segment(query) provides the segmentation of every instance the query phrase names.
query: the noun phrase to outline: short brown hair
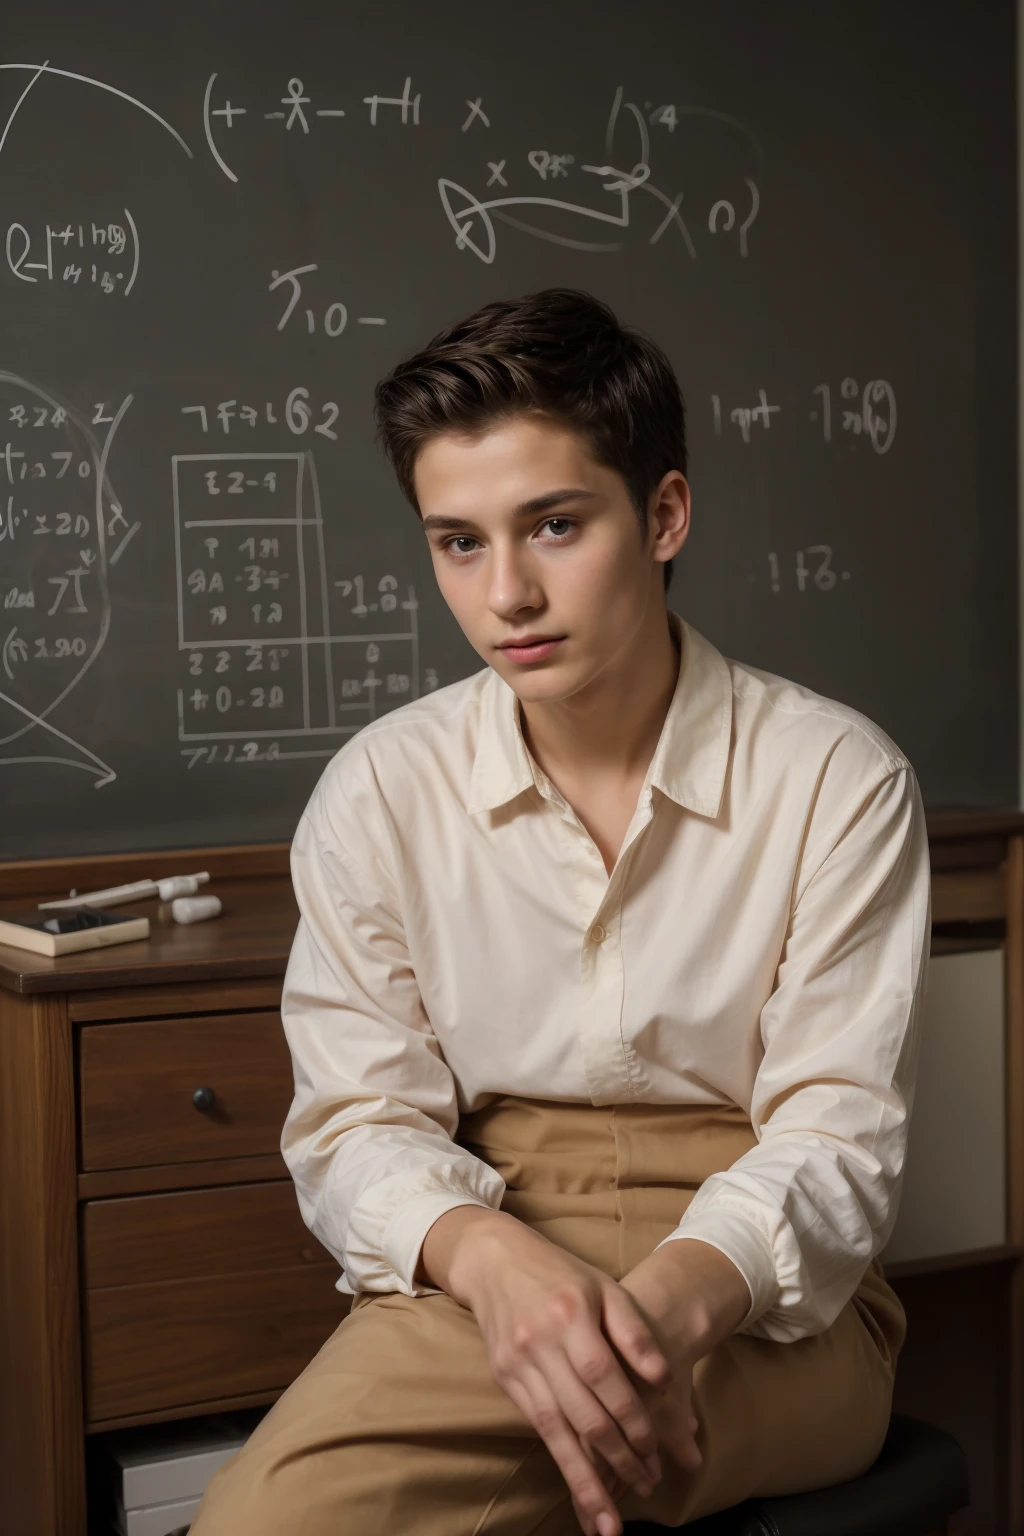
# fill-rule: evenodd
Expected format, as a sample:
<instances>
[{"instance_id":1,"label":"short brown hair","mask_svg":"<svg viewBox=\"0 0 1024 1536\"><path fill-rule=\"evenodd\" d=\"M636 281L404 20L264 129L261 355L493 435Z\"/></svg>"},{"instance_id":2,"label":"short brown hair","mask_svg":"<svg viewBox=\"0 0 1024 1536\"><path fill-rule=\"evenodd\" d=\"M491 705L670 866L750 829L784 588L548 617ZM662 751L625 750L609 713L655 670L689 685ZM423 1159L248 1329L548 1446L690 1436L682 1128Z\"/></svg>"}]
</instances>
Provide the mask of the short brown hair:
<instances>
[{"instance_id":1,"label":"short brown hair","mask_svg":"<svg viewBox=\"0 0 1024 1536\"><path fill-rule=\"evenodd\" d=\"M664 475L675 468L686 474L685 406L672 366L662 350L640 330L621 326L610 307L586 292L567 288L550 288L521 298L492 302L441 331L423 348L401 361L375 388L375 408L378 436L408 500L420 516L413 479L415 459L428 439L446 431L474 433L521 413L541 413L580 432L597 461L620 472L637 515L642 539L647 540L647 499ZM664 562L664 587L669 588L672 560Z\"/></svg>"}]
</instances>

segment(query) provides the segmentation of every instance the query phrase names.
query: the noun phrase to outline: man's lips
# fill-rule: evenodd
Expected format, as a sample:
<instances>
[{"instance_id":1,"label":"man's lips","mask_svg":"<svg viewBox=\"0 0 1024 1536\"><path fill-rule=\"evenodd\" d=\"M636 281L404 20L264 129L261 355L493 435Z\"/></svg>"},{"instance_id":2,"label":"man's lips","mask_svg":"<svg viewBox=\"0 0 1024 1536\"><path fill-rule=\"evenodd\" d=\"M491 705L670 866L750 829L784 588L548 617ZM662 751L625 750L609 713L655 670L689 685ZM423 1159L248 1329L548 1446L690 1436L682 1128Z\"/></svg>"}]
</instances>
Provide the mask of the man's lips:
<instances>
[{"instance_id":1,"label":"man's lips","mask_svg":"<svg viewBox=\"0 0 1024 1536\"><path fill-rule=\"evenodd\" d=\"M498 648L503 649L526 649L535 646L548 643L565 638L564 636L551 636L535 637L522 640L514 640L502 643Z\"/></svg>"},{"instance_id":2,"label":"man's lips","mask_svg":"<svg viewBox=\"0 0 1024 1536\"><path fill-rule=\"evenodd\" d=\"M553 656L557 647L565 639L562 635L543 640L538 640L528 643L507 643L499 648L510 661L519 666L525 666L535 662L546 660Z\"/></svg>"}]
</instances>

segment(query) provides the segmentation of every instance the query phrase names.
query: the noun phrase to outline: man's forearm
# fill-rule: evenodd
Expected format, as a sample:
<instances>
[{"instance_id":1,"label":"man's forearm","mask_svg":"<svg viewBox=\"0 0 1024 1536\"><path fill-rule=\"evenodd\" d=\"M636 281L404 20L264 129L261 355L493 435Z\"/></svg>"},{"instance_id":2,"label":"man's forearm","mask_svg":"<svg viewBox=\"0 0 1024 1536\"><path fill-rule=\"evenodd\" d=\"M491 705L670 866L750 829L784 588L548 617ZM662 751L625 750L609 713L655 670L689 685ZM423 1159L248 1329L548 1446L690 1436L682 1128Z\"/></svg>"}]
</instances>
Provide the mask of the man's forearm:
<instances>
[{"instance_id":1,"label":"man's forearm","mask_svg":"<svg viewBox=\"0 0 1024 1536\"><path fill-rule=\"evenodd\" d=\"M726 1255L712 1245L695 1238L677 1238L660 1246L620 1281L659 1329L691 1348L694 1361L701 1358L725 1338L734 1333L751 1308L751 1291L741 1272Z\"/></svg>"},{"instance_id":2,"label":"man's forearm","mask_svg":"<svg viewBox=\"0 0 1024 1536\"><path fill-rule=\"evenodd\" d=\"M453 1280L453 1266L457 1256L464 1255L467 1244L477 1239L485 1227L490 1228L497 1224L512 1222L517 1219L508 1214L475 1204L466 1203L446 1212L431 1225L422 1244L419 1261L414 1276L416 1283L436 1287L454 1296L459 1284Z\"/></svg>"},{"instance_id":3,"label":"man's forearm","mask_svg":"<svg viewBox=\"0 0 1024 1536\"><path fill-rule=\"evenodd\" d=\"M654 1251L620 1281L656 1325L691 1347L696 1360L734 1332L751 1307L751 1294L747 1283L733 1262L711 1245L695 1238L673 1240ZM511 1214L467 1203L445 1213L434 1222L425 1236L414 1278L417 1283L437 1287L463 1302L466 1276L475 1246L501 1226L522 1225Z\"/></svg>"}]
</instances>

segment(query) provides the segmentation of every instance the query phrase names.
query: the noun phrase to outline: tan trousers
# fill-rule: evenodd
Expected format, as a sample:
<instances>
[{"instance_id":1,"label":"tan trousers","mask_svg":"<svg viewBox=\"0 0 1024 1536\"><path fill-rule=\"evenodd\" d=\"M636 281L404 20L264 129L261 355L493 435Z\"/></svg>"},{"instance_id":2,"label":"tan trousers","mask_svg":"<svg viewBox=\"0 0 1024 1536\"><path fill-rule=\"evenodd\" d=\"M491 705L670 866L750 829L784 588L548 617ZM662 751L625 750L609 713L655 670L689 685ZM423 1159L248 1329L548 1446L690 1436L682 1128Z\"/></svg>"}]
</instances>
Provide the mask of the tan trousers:
<instances>
[{"instance_id":1,"label":"tan trousers","mask_svg":"<svg viewBox=\"0 0 1024 1536\"><path fill-rule=\"evenodd\" d=\"M266 1416L241 1451L214 1475L191 1527L193 1536L577 1536L581 1530L561 1471L531 1424L494 1380L475 1315L443 1294L413 1298L390 1292L359 1294L332 1337ZM849 1304L826 1332L787 1344L733 1334L695 1365L692 1398L703 1462L697 1473L683 1471L662 1451L663 1477L647 1500L629 1489L618 1503L624 1520L645 1517L672 1527L756 1495L777 1495L821 1487L857 1476L875 1461L888 1426L895 1364L906 1330L905 1313L875 1260ZM461 1120L457 1140L500 1171L508 1186L502 1207L558 1245L619 1280L668 1236L704 1178L729 1167L756 1142L749 1119L738 1107L628 1105L602 1107L506 1097Z\"/></svg>"}]
</instances>

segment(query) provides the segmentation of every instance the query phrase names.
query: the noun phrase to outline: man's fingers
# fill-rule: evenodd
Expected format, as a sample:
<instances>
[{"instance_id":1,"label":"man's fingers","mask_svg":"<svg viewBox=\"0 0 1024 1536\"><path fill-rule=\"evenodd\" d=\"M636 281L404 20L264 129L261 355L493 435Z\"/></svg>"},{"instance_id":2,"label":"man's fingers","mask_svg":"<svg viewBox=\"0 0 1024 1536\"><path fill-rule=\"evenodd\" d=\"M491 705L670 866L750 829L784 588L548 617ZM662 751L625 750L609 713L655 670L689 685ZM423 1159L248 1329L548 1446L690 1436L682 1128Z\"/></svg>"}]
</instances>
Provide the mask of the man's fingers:
<instances>
[{"instance_id":1,"label":"man's fingers","mask_svg":"<svg viewBox=\"0 0 1024 1536\"><path fill-rule=\"evenodd\" d=\"M633 1368L629 1359L621 1360L614 1347L615 1339L606 1337L601 1329L581 1325L568 1331L565 1346L573 1366L580 1378L594 1393L614 1420L631 1448L644 1466L642 1480L632 1476L622 1461L609 1456L601 1439L594 1442L629 1482L657 1482L661 1476L658 1435L646 1401L634 1381ZM638 1313L634 1313L635 1322L654 1346L654 1341ZM632 1337L638 1355L643 1353L641 1335L635 1332ZM619 1292L622 1309L629 1311L631 1304L625 1291ZM610 1308L604 1311L605 1319L616 1312L618 1304L614 1299ZM637 1372L636 1377L641 1387L648 1388L651 1384ZM655 1345L658 1361L664 1358Z\"/></svg>"},{"instance_id":2,"label":"man's fingers","mask_svg":"<svg viewBox=\"0 0 1024 1536\"><path fill-rule=\"evenodd\" d=\"M658 1416L661 1444L676 1464L684 1470L695 1472L703 1465L703 1457L695 1439L698 1426L697 1419L690 1408L681 1406L676 1412L668 1411Z\"/></svg>"},{"instance_id":3,"label":"man's fingers","mask_svg":"<svg viewBox=\"0 0 1024 1536\"><path fill-rule=\"evenodd\" d=\"M612 1283L602 1288L602 1310L604 1327L611 1342L633 1369L647 1382L661 1389L668 1387L673 1379L671 1366L626 1290Z\"/></svg>"},{"instance_id":4,"label":"man's fingers","mask_svg":"<svg viewBox=\"0 0 1024 1536\"><path fill-rule=\"evenodd\" d=\"M582 1330L570 1330L566 1340L566 1352L552 1350L537 1361L560 1408L579 1439L588 1441L618 1474L642 1492L651 1490L652 1477L644 1462L657 1451L657 1438L646 1410L600 1334Z\"/></svg>"},{"instance_id":5,"label":"man's fingers","mask_svg":"<svg viewBox=\"0 0 1024 1536\"><path fill-rule=\"evenodd\" d=\"M613 1500L618 1501L626 1491L629 1486L585 1440L580 1443L584 1452L595 1467L603 1483Z\"/></svg>"},{"instance_id":6,"label":"man's fingers","mask_svg":"<svg viewBox=\"0 0 1024 1536\"><path fill-rule=\"evenodd\" d=\"M604 1514L610 1517L617 1532L621 1532L621 1521L613 1499L602 1481L596 1467L585 1452L579 1438L552 1395L544 1376L537 1369L526 1375L527 1386L520 1381L510 1382L505 1389L536 1428L562 1473L582 1523L590 1536L598 1536L597 1516Z\"/></svg>"}]
</instances>

